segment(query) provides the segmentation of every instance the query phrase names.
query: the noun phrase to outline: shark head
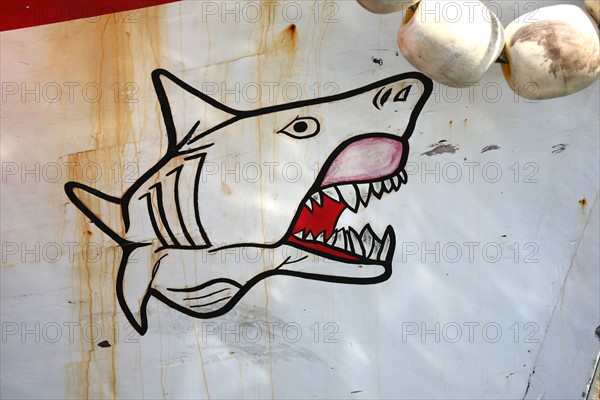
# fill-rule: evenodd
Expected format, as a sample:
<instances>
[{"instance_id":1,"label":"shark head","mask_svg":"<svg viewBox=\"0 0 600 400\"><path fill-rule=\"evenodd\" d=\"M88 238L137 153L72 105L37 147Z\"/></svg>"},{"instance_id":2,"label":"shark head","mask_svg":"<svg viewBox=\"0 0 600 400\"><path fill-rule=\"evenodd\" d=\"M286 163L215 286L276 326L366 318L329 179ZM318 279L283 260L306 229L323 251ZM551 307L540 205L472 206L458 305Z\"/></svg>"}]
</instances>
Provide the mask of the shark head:
<instances>
[{"instance_id":1,"label":"shark head","mask_svg":"<svg viewBox=\"0 0 600 400\"><path fill-rule=\"evenodd\" d=\"M159 162L136 181L120 199L100 194L73 181L67 185L67 193L73 202L103 230L122 244L124 253L117 290L123 309L141 334L146 331L145 306L150 295L187 314L204 318L220 315L231 309L252 286L268 276L280 274L333 282L362 284L381 282L391 275L396 237L392 226L376 233L370 226L342 227L337 225L343 213L355 213L376 201L399 190L407 181L405 168L409 151L409 142L419 115L432 91L432 80L417 72L404 73L349 91L323 97L248 110L239 110L221 103L164 70L154 70L153 80L162 111L169 143L167 152ZM87 192L120 206L127 234L118 236L82 199ZM138 253L137 266L132 268L128 260L135 249ZM200 255L187 262L191 250Z\"/></svg>"}]
</instances>

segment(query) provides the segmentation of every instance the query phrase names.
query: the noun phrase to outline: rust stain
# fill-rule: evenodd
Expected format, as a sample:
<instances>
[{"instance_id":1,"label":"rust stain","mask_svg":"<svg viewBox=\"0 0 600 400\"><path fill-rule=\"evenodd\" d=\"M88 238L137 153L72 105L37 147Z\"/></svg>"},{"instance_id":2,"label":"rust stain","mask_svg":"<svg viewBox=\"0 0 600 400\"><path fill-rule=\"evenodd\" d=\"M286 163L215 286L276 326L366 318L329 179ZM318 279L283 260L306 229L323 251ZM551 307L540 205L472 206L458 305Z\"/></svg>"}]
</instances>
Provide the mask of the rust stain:
<instances>
[{"instance_id":1,"label":"rust stain","mask_svg":"<svg viewBox=\"0 0 600 400\"><path fill-rule=\"evenodd\" d=\"M407 24L413 17L415 13L416 9L416 7L407 7L405 13L405 15L402 22L403 24Z\"/></svg>"},{"instance_id":2,"label":"rust stain","mask_svg":"<svg viewBox=\"0 0 600 400\"><path fill-rule=\"evenodd\" d=\"M452 127L453 123L453 120L450 120L449 123L449 127Z\"/></svg>"},{"instance_id":3,"label":"rust stain","mask_svg":"<svg viewBox=\"0 0 600 400\"><path fill-rule=\"evenodd\" d=\"M91 227L86 219L78 215L75 236L78 246L73 272L73 283L74 297L81 300L74 302L76 314L75 318L78 323L79 340L74 342L81 354L80 360L73 362L66 366L67 378L67 395L86 399L90 397L90 376L94 347L87 342L93 342L93 333L89 332L88 341L84 340L84 325L91 325L93 292L91 290L90 264L89 253L82 249L89 249L91 236L86 233L91 231ZM76 165L86 162L87 158L81 154L73 154L68 157L68 161ZM80 169L73 169L74 178L84 178Z\"/></svg>"},{"instance_id":4,"label":"rust stain","mask_svg":"<svg viewBox=\"0 0 600 400\"><path fill-rule=\"evenodd\" d=\"M230 186L225 182L221 182L221 190L224 195L228 196L232 194L232 191Z\"/></svg>"},{"instance_id":5,"label":"rust stain","mask_svg":"<svg viewBox=\"0 0 600 400\"><path fill-rule=\"evenodd\" d=\"M118 195L126 190L128 183L124 178L123 165L131 160L126 158L126 148L132 146L137 158L140 134L134 126L133 110L143 104L142 88L150 84L149 72L160 65L160 39L158 22L161 16L161 6L137 10L138 23L124 23L126 14L112 14L99 17L94 23L83 20L47 26L48 43L55 47L49 53L54 55L50 62L61 66L53 77L57 81L91 82L88 96L95 95L93 88L98 88L96 99L72 105L77 113L90 115L87 134L94 138L94 149L66 156L65 160L81 166L96 165L100 173L94 181L85 175L82 168L74 168L68 179L84 183L104 192ZM118 387L117 347L119 347L118 310L115 285L121 250L111 241L93 228L83 214L77 213L76 227L72 236L78 244L78 250L73 264L72 283L74 301L70 303L74 318L79 324L79 338L70 344L70 353L79 352L81 357L73 357L65 369L66 377L65 397L82 398L119 398ZM107 221L120 221L120 214L104 207L95 199L81 199ZM151 60L138 58L140 54L152 54ZM143 125L155 123L143 115ZM66 136L60 139L67 143L72 139ZM96 354L97 347L108 349ZM73 110L66 108L62 111L67 115ZM124 235L123 224L119 230ZM77 36L68 33L77 31ZM64 48L73 50L65 53Z\"/></svg>"},{"instance_id":6,"label":"rust stain","mask_svg":"<svg viewBox=\"0 0 600 400\"><path fill-rule=\"evenodd\" d=\"M415 13L415 9L408 7L406 10L405 14L402 21L402 26L408 26L412 19ZM402 49L406 48L408 43L410 39L405 35L399 35L397 39L398 39L398 44L400 49Z\"/></svg>"},{"instance_id":7,"label":"rust stain","mask_svg":"<svg viewBox=\"0 0 600 400\"><path fill-rule=\"evenodd\" d=\"M590 73L596 71L599 67L599 62L598 57L593 54L597 49L597 45L591 41L583 43L580 33L567 23L554 20L552 21L541 21L534 24L529 24L518 29L513 36L510 42L511 47L520 42L535 42L544 48L544 56L550 63L549 72L556 77L559 72L569 75L573 75L584 71ZM582 57L581 52L583 48L590 52L590 57Z\"/></svg>"},{"instance_id":8,"label":"rust stain","mask_svg":"<svg viewBox=\"0 0 600 400\"><path fill-rule=\"evenodd\" d=\"M288 29L291 33L291 34L295 39L296 30L296 26L295 24L291 24L288 28Z\"/></svg>"},{"instance_id":9,"label":"rust stain","mask_svg":"<svg viewBox=\"0 0 600 400\"><path fill-rule=\"evenodd\" d=\"M578 201L578 202L581 207L582 211L584 211L587 204L587 201L585 197L584 197Z\"/></svg>"},{"instance_id":10,"label":"rust stain","mask_svg":"<svg viewBox=\"0 0 600 400\"><path fill-rule=\"evenodd\" d=\"M206 55L207 61L211 68L227 65L250 58L265 56L264 58L271 61L274 65L278 63L272 58L280 54L284 54L288 56L295 56L297 49L297 44L298 30L296 24L291 24L288 28L284 29L276 38L273 38L272 26L269 24L267 29L262 29L257 50L237 57L214 63L210 63L210 57ZM262 75L262 70L264 67L264 61L259 59L258 63L259 75L259 80ZM288 67L291 67L288 60ZM210 48L210 39L209 46Z\"/></svg>"},{"instance_id":11,"label":"rust stain","mask_svg":"<svg viewBox=\"0 0 600 400\"><path fill-rule=\"evenodd\" d=\"M501 64L501 69L506 81L508 82L512 82L512 75L511 71L510 64Z\"/></svg>"},{"instance_id":12,"label":"rust stain","mask_svg":"<svg viewBox=\"0 0 600 400\"><path fill-rule=\"evenodd\" d=\"M208 400L212 399L211 398L206 374L205 367L204 359L199 339L200 335L196 334L196 345L198 352L200 360L201 366L202 376L205 387L205 392Z\"/></svg>"},{"instance_id":13,"label":"rust stain","mask_svg":"<svg viewBox=\"0 0 600 400\"><path fill-rule=\"evenodd\" d=\"M260 55L257 59L257 79L261 84L265 80L277 80L281 82L289 78L292 74L294 67L297 50L298 32L296 25L292 24L278 34L275 34L276 18L271 16L260 18L260 39L258 50ZM265 188L266 181L260 180L261 227L263 236L267 238L266 219L266 201L268 201L268 192ZM257 130L259 134L258 147L259 161L262 165L264 156L270 149L273 153L276 149L262 148L269 145L269 140L263 140L263 135L268 132L263 132L261 118L257 118ZM273 380L272 343L269 339L269 364L270 390L271 398L275 398ZM265 322L269 322L269 293L268 280L264 280L263 284L265 296ZM279 90L274 99L267 99L276 104L281 102ZM279 3L274 3L273 15L277 16L281 14L276 9ZM263 260L263 270L269 269L268 260ZM263 108L263 102L261 98L258 105ZM268 76L264 76L266 71L270 71Z\"/></svg>"}]
</instances>

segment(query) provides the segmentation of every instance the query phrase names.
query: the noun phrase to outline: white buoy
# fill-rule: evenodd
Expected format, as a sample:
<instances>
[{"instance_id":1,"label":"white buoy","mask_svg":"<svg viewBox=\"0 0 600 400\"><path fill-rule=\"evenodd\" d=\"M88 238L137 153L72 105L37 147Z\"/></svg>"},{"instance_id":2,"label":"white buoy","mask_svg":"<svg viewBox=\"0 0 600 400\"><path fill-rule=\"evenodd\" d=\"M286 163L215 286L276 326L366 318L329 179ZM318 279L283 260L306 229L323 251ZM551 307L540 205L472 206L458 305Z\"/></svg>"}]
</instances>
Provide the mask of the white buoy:
<instances>
[{"instance_id":1,"label":"white buoy","mask_svg":"<svg viewBox=\"0 0 600 400\"><path fill-rule=\"evenodd\" d=\"M420 0L356 0L360 5L367 10L373 13L380 14L386 14L401 11L406 9L410 6L418 2Z\"/></svg>"},{"instance_id":2,"label":"white buoy","mask_svg":"<svg viewBox=\"0 0 600 400\"><path fill-rule=\"evenodd\" d=\"M415 11L408 10L398 32L398 44L402 53L409 63L434 80L446 85L456 87L465 87L473 85L478 82L502 51L504 44L503 27L497 17L480 1L466 1L422 0Z\"/></svg>"},{"instance_id":3,"label":"white buoy","mask_svg":"<svg viewBox=\"0 0 600 400\"><path fill-rule=\"evenodd\" d=\"M583 10L573 5L557 5L538 9L533 12L522 15L506 27L505 32L506 42L505 51L509 64L502 64L502 70L509 85L519 96L530 99L546 99L565 96L586 88L596 80L600 72L600 49L597 28Z\"/></svg>"},{"instance_id":4,"label":"white buoy","mask_svg":"<svg viewBox=\"0 0 600 400\"><path fill-rule=\"evenodd\" d=\"M599 26L600 24L600 0L585 0L585 4L587 9L594 19Z\"/></svg>"}]
</instances>

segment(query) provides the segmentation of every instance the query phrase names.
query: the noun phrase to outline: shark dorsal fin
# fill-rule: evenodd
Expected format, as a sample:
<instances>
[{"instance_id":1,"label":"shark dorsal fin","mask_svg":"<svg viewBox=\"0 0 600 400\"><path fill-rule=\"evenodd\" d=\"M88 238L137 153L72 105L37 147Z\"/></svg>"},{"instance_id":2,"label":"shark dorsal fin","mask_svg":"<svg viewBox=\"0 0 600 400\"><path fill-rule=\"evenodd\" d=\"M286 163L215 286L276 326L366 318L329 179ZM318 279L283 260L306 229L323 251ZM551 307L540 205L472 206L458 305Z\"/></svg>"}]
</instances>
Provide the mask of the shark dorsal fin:
<instances>
[{"instance_id":1,"label":"shark dorsal fin","mask_svg":"<svg viewBox=\"0 0 600 400\"><path fill-rule=\"evenodd\" d=\"M157 69L152 72L152 78L162 112L169 143L169 151L177 151L182 149L190 140L211 132L213 128L239 115L240 111L230 108L202 92L184 82L171 73L163 69Z\"/></svg>"}]
</instances>

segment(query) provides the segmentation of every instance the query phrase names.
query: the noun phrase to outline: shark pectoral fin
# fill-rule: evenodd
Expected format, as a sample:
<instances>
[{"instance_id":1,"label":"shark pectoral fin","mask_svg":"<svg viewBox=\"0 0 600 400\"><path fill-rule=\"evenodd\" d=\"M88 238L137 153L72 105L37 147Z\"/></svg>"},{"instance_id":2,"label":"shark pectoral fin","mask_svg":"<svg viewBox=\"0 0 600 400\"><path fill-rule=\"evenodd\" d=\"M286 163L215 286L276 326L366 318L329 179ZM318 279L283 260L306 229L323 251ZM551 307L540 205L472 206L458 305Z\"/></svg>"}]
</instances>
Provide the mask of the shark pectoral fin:
<instances>
[{"instance_id":1,"label":"shark pectoral fin","mask_svg":"<svg viewBox=\"0 0 600 400\"><path fill-rule=\"evenodd\" d=\"M121 199L119 198L107 195L98 190L83 184L76 182L67 182L64 189L71 202L80 210L100 229L118 243L122 242L123 238L116 232L124 230L124 222L122 218L122 212ZM101 216L118 216L114 221L107 218L101 219Z\"/></svg>"},{"instance_id":2,"label":"shark pectoral fin","mask_svg":"<svg viewBox=\"0 0 600 400\"><path fill-rule=\"evenodd\" d=\"M142 335L147 331L147 315L146 310L147 304L151 296L150 288L154 277L160 265L161 260L168 255L165 253L155 252L155 247L149 244L143 245L132 244L128 246L123 246L123 256L117 277L116 288L118 300L128 320L138 333Z\"/></svg>"},{"instance_id":3,"label":"shark pectoral fin","mask_svg":"<svg viewBox=\"0 0 600 400\"><path fill-rule=\"evenodd\" d=\"M155 297L172 307L186 314L199 318L212 318L223 314L230 310L249 289L252 285L242 285L236 281L226 278L218 278L204 283L195 287L172 288L159 286L158 292L154 293Z\"/></svg>"},{"instance_id":4,"label":"shark pectoral fin","mask_svg":"<svg viewBox=\"0 0 600 400\"><path fill-rule=\"evenodd\" d=\"M234 118L239 115L240 111L228 107L184 82L166 70L157 69L152 72L153 82L161 108L168 137L169 149L175 151L190 150L184 146L192 148L207 143L198 143L198 140L219 127L225 122Z\"/></svg>"}]
</instances>

